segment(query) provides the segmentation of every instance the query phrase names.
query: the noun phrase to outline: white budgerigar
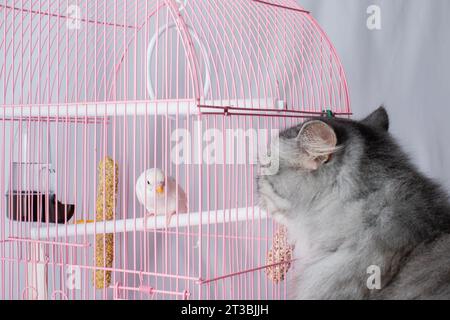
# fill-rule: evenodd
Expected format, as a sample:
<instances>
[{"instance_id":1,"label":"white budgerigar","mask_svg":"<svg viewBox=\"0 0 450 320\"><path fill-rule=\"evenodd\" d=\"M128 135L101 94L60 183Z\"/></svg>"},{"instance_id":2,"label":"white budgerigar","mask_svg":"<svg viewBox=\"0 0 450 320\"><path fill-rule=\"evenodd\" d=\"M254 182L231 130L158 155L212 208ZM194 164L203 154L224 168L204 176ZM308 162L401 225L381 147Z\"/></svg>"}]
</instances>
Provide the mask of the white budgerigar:
<instances>
[{"instance_id":1,"label":"white budgerigar","mask_svg":"<svg viewBox=\"0 0 450 320\"><path fill-rule=\"evenodd\" d=\"M171 218L174 214L187 212L187 198L183 189L176 183L175 179L169 176L166 177L164 172L160 169L156 168L152 168L145 171L141 174L137 180L136 187L136 195L139 201L147 210L148 214L155 215L166 215L166 223L169 227L171 220ZM177 206L177 195L178 197L178 209Z\"/></svg>"}]
</instances>

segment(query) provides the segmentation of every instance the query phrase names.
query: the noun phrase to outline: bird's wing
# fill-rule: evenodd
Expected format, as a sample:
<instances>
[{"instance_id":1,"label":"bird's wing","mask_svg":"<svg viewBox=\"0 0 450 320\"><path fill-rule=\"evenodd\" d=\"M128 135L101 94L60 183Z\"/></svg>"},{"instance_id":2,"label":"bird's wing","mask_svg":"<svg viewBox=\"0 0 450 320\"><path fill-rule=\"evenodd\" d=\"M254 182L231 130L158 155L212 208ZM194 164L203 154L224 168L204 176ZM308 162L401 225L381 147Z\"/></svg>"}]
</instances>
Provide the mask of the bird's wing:
<instances>
[{"instance_id":1,"label":"bird's wing","mask_svg":"<svg viewBox=\"0 0 450 320\"><path fill-rule=\"evenodd\" d=\"M176 213L177 203L176 185L175 181L172 177L168 177L168 178L166 182L166 186L167 206L167 213L172 214L172 213Z\"/></svg>"},{"instance_id":2,"label":"bird's wing","mask_svg":"<svg viewBox=\"0 0 450 320\"><path fill-rule=\"evenodd\" d=\"M136 184L136 191L135 189L137 199L138 199L141 204L145 204L144 203L143 199L144 200L142 192L142 189L139 183L139 179L138 182Z\"/></svg>"}]
</instances>

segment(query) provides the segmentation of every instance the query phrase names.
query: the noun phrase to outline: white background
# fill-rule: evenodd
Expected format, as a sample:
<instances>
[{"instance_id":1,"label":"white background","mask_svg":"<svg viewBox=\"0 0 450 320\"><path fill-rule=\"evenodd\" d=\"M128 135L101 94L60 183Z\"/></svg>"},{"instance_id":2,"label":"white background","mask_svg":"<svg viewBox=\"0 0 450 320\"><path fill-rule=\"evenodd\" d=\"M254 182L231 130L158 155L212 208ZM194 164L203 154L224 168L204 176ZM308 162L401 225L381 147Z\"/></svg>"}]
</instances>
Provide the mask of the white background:
<instances>
[{"instance_id":1,"label":"white background","mask_svg":"<svg viewBox=\"0 0 450 320\"><path fill-rule=\"evenodd\" d=\"M441 182L450 193L450 171L448 167L450 160L450 1L444 0L338 0L299 0L300 5L309 10L325 31L336 48L344 67L348 82L354 118L361 118L379 105L385 104L390 115L391 123L391 131L422 171ZM367 28L366 21L369 16L366 12L369 5L378 5L381 10L381 30L371 30Z\"/></svg>"}]
</instances>

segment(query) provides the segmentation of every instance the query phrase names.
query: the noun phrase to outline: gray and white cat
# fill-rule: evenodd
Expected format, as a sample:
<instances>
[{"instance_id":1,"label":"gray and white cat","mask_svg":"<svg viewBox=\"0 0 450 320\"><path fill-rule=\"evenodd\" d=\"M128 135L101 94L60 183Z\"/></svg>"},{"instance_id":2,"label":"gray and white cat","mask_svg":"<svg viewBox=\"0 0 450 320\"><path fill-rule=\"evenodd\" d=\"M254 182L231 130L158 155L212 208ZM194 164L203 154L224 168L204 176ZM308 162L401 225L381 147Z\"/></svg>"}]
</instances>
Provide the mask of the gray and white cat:
<instances>
[{"instance_id":1,"label":"gray and white cat","mask_svg":"<svg viewBox=\"0 0 450 320\"><path fill-rule=\"evenodd\" d=\"M262 175L257 178L260 202L278 222L287 226L290 238L295 244L295 267L290 290L292 299L450 299L450 204L447 196L438 185L420 173L411 163L388 132L389 122L386 110L382 106L362 121L333 118L320 118L309 120L279 134L279 171L273 175ZM367 285L372 274L367 271L380 271L380 285L377 289Z\"/></svg>"}]
</instances>

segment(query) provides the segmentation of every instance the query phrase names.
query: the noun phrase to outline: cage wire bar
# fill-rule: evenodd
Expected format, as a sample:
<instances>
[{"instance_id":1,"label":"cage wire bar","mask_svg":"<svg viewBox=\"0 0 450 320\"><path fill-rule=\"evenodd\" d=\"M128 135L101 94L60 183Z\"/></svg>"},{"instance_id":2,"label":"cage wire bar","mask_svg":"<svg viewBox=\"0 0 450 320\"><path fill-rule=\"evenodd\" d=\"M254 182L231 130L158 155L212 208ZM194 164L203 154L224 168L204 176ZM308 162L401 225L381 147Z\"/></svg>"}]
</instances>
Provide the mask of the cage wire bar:
<instances>
[{"instance_id":1,"label":"cage wire bar","mask_svg":"<svg viewBox=\"0 0 450 320\"><path fill-rule=\"evenodd\" d=\"M281 282L275 283L267 278L265 270L269 266L266 259L277 226L258 205L255 189L257 170L255 145L268 146L274 133L312 116L320 116L328 109L341 118L352 115L344 72L334 47L310 13L292 0L112 0L0 0L0 142L3 149L0 155L0 299L286 299L291 272ZM151 215L136 197L136 180L148 168L161 168L166 182L171 178L186 194L186 213L179 209L180 190L175 193L176 213L168 226L164 215ZM163 207L167 209L171 201L166 187Z\"/></svg>"}]
</instances>

